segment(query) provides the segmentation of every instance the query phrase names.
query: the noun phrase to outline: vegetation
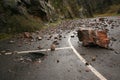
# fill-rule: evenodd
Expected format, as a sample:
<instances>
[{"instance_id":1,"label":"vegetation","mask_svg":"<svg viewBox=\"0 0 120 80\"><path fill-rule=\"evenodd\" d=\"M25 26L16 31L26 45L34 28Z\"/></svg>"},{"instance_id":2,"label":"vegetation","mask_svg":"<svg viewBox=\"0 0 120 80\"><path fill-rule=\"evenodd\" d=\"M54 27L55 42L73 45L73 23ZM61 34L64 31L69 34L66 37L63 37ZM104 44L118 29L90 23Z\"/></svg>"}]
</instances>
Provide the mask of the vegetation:
<instances>
[{"instance_id":1,"label":"vegetation","mask_svg":"<svg viewBox=\"0 0 120 80\"><path fill-rule=\"evenodd\" d=\"M9 35L6 34L22 33L21 32L29 31L30 32L41 29L41 28L45 27L44 23L55 22L53 21L60 22L56 20L65 19L70 19L81 18L82 15L82 18L88 17L99 16L104 16L119 15L120 13L120 0L46 0L42 1L36 0L0 0L0 39L5 37ZM55 23L51 23L50 25L56 25Z\"/></svg>"},{"instance_id":2,"label":"vegetation","mask_svg":"<svg viewBox=\"0 0 120 80\"><path fill-rule=\"evenodd\" d=\"M120 4L116 5L114 5L110 6L108 10L102 14L95 14L95 17L99 17L98 16L100 17L111 16L119 16L120 14L118 11L120 10Z\"/></svg>"}]
</instances>

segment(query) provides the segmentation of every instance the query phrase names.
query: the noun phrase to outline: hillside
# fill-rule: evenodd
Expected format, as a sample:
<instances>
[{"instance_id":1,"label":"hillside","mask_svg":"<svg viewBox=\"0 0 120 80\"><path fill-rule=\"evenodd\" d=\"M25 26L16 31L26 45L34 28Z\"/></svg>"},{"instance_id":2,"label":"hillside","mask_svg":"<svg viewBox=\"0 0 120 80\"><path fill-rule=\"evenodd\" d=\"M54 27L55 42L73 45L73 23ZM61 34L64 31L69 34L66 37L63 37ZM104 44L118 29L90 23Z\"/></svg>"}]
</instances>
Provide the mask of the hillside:
<instances>
[{"instance_id":1,"label":"hillside","mask_svg":"<svg viewBox=\"0 0 120 80\"><path fill-rule=\"evenodd\" d=\"M57 21L61 19L69 19L80 18L93 17L97 15L105 14L105 16L117 15L120 14L120 0L84 0L48 0L0 0L0 34L3 34L1 35L8 33L6 34L13 33L18 33L28 31L33 31L41 29L45 24L46 23L53 22Z\"/></svg>"}]
</instances>

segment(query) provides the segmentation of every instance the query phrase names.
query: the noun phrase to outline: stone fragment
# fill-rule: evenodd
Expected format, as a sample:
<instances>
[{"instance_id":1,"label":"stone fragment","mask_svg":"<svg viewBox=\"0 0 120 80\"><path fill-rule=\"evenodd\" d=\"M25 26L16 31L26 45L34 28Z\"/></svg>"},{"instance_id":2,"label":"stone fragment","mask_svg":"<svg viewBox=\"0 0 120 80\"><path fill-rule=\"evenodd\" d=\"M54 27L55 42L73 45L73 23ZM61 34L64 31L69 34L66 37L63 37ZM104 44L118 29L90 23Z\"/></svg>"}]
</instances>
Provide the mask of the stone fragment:
<instances>
[{"instance_id":1,"label":"stone fragment","mask_svg":"<svg viewBox=\"0 0 120 80\"><path fill-rule=\"evenodd\" d=\"M90 69L87 69L84 71L89 72L90 72Z\"/></svg>"},{"instance_id":2,"label":"stone fragment","mask_svg":"<svg viewBox=\"0 0 120 80\"><path fill-rule=\"evenodd\" d=\"M12 44L16 41L10 40L9 43Z\"/></svg>"},{"instance_id":3,"label":"stone fragment","mask_svg":"<svg viewBox=\"0 0 120 80\"><path fill-rule=\"evenodd\" d=\"M55 51L56 46L57 45L53 44L51 46L51 51Z\"/></svg>"},{"instance_id":4,"label":"stone fragment","mask_svg":"<svg viewBox=\"0 0 120 80\"><path fill-rule=\"evenodd\" d=\"M92 61L96 61L96 57L92 57Z\"/></svg>"},{"instance_id":5,"label":"stone fragment","mask_svg":"<svg viewBox=\"0 0 120 80\"><path fill-rule=\"evenodd\" d=\"M33 38L31 34L28 32L24 32L24 38Z\"/></svg>"},{"instance_id":6,"label":"stone fragment","mask_svg":"<svg viewBox=\"0 0 120 80\"><path fill-rule=\"evenodd\" d=\"M73 39L74 35L74 34L72 34L71 36Z\"/></svg>"},{"instance_id":7,"label":"stone fragment","mask_svg":"<svg viewBox=\"0 0 120 80\"><path fill-rule=\"evenodd\" d=\"M57 63L59 63L59 60L57 60Z\"/></svg>"},{"instance_id":8,"label":"stone fragment","mask_svg":"<svg viewBox=\"0 0 120 80\"><path fill-rule=\"evenodd\" d=\"M42 40L42 37L40 36L37 37L38 40Z\"/></svg>"}]
</instances>

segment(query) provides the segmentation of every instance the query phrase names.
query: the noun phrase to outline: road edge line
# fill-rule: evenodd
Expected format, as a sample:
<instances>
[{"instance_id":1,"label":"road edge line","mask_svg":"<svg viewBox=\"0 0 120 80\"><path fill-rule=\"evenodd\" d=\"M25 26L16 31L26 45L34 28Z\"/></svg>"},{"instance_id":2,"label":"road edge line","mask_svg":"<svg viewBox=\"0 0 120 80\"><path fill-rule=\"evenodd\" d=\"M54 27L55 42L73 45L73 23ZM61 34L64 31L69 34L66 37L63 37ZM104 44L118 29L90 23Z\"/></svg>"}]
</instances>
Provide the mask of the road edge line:
<instances>
[{"instance_id":1,"label":"road edge line","mask_svg":"<svg viewBox=\"0 0 120 80\"><path fill-rule=\"evenodd\" d=\"M69 37L68 42L73 51L84 64L86 64L87 61L83 58L73 46L70 40L71 40L71 37ZM100 80L107 80L103 75L98 72L95 68L90 65L86 66L97 76Z\"/></svg>"}]
</instances>

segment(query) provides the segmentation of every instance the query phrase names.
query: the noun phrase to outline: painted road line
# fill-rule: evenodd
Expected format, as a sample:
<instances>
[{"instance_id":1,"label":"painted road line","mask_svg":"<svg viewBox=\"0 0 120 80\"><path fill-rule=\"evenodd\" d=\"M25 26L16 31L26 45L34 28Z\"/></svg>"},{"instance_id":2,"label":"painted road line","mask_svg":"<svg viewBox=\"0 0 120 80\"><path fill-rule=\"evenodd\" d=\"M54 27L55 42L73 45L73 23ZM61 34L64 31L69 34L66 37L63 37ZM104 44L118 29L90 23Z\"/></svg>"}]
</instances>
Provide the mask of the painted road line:
<instances>
[{"instance_id":1,"label":"painted road line","mask_svg":"<svg viewBox=\"0 0 120 80\"><path fill-rule=\"evenodd\" d=\"M16 54L22 54L27 53L38 52L51 51L51 49L43 49L39 50L35 50L23 51L16 52ZM60 50L71 49L71 47L64 47L60 48L55 48L55 50ZM13 53L11 52L7 53L4 54L9 55Z\"/></svg>"},{"instance_id":2,"label":"painted road line","mask_svg":"<svg viewBox=\"0 0 120 80\"><path fill-rule=\"evenodd\" d=\"M88 62L77 52L77 51L73 46L70 40L71 40L71 38L70 36L68 40L70 47L71 47L73 51L84 64ZM98 72L95 68L90 65L86 66L97 76L100 80L107 80L103 75Z\"/></svg>"}]
</instances>

